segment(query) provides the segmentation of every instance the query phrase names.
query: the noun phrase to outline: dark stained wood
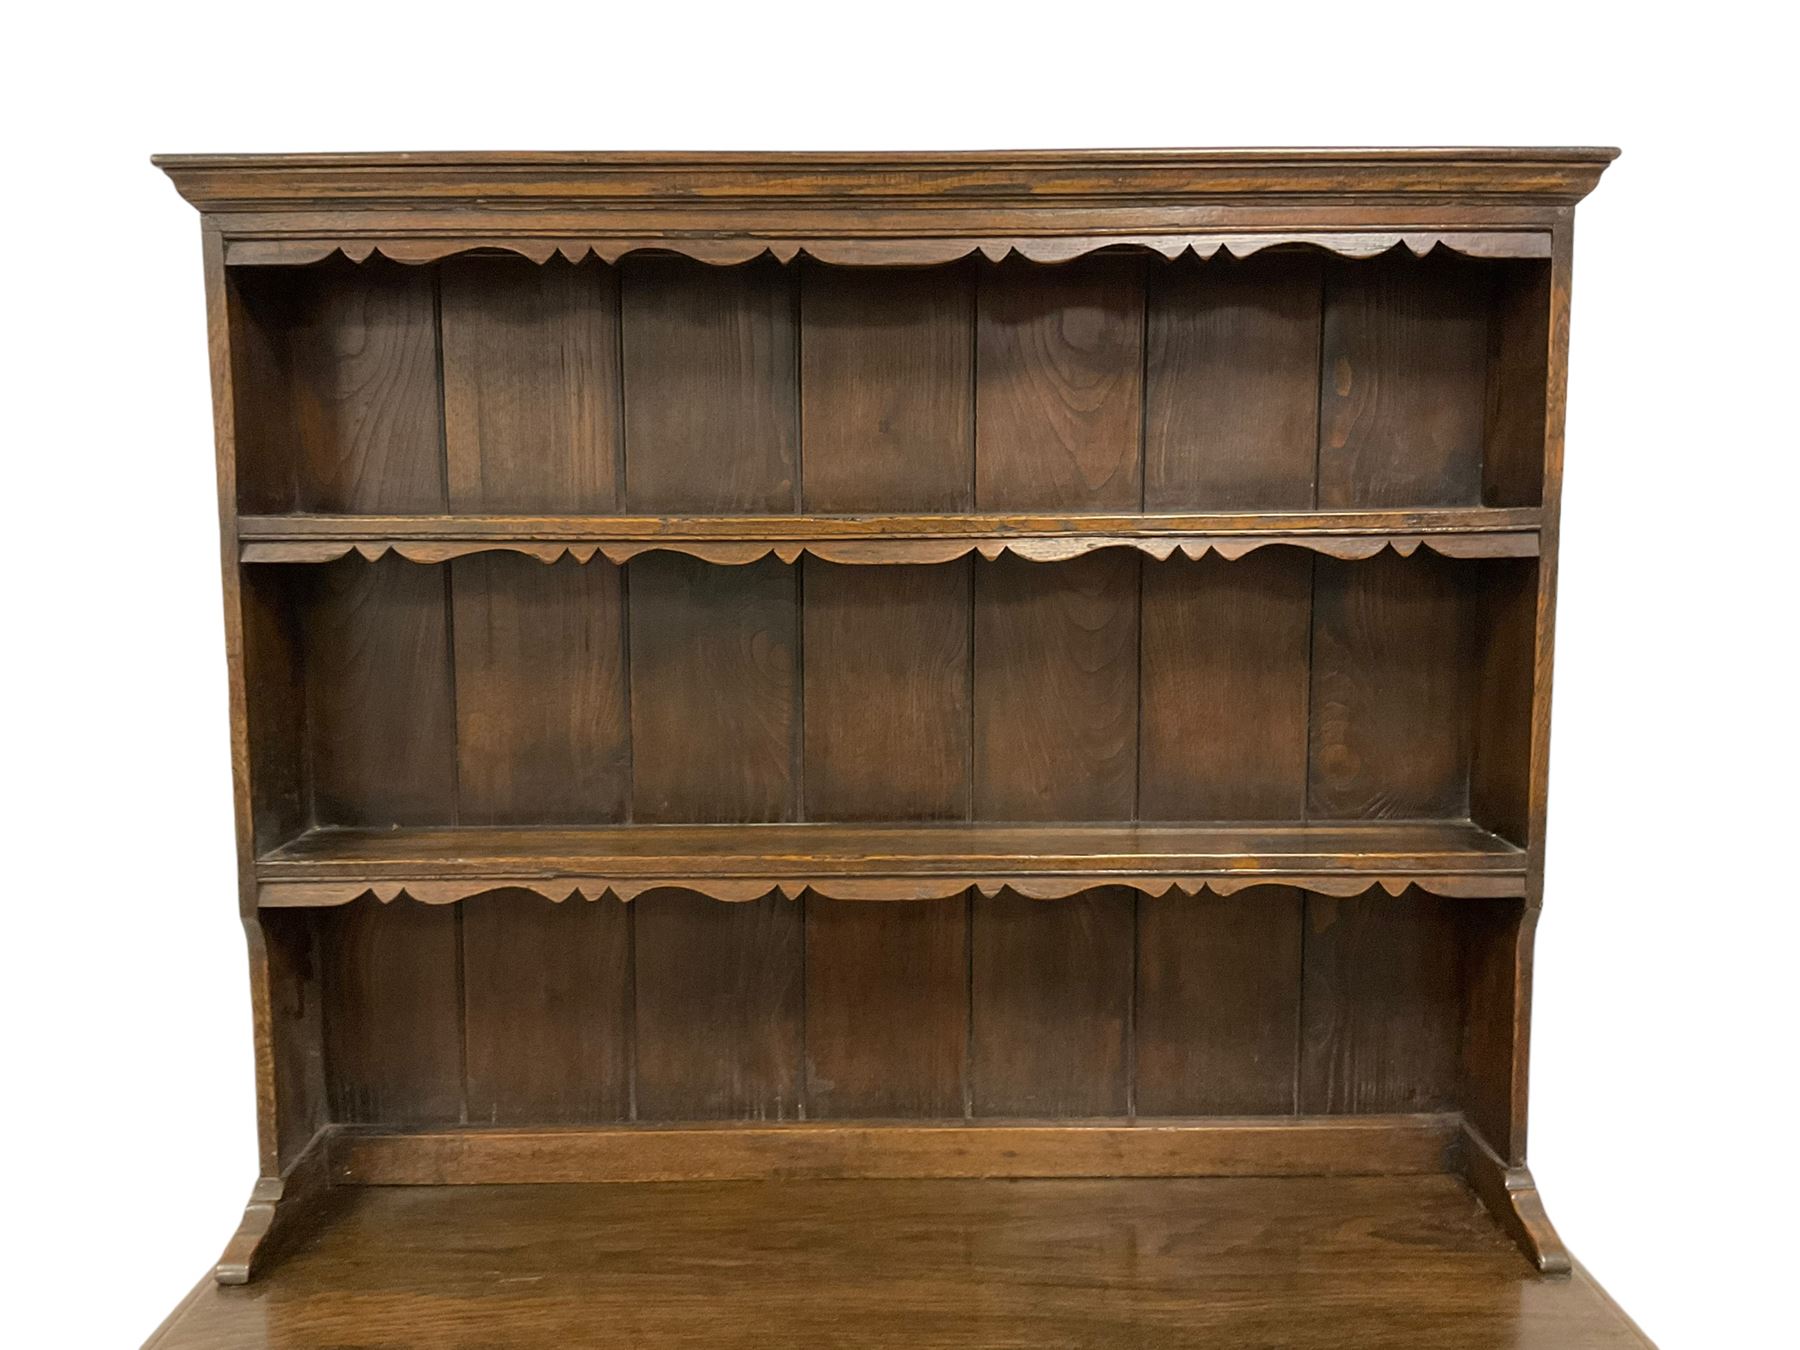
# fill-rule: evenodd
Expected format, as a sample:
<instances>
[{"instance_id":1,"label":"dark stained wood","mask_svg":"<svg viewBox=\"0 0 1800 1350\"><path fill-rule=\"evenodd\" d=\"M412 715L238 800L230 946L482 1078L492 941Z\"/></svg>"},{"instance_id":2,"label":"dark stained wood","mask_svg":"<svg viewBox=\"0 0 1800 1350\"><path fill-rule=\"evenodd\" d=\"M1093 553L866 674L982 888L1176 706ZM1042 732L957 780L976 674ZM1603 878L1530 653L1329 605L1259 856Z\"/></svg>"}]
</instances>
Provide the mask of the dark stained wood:
<instances>
[{"instance_id":1,"label":"dark stained wood","mask_svg":"<svg viewBox=\"0 0 1800 1350\"><path fill-rule=\"evenodd\" d=\"M548 904L531 892L500 890L463 905L462 960L467 1072L467 1115L471 1123L496 1125L526 1122L563 1125L627 1120L631 1112L632 1008L630 914L623 905L607 901Z\"/></svg>"},{"instance_id":2,"label":"dark stained wood","mask_svg":"<svg viewBox=\"0 0 1800 1350\"><path fill-rule=\"evenodd\" d=\"M626 899L666 885L683 885L728 902L755 898L778 886L792 896L809 887L837 898L880 901L953 897L974 885L991 892L1005 886L1037 899L1061 899L1098 884L1129 885L1149 895L1207 887L1220 895L1271 882L1352 895L1378 883L1396 892L1410 885L1468 899L1522 896L1526 852L1465 821L1330 822L1311 825L1083 825L1054 822L1013 825L936 822L894 825L839 824L647 825L583 828L319 829L256 861L260 903L267 908L345 904L372 888L385 899L400 892L444 904L499 886L524 885L556 900L577 889L592 898L608 891Z\"/></svg>"},{"instance_id":3,"label":"dark stained wood","mask_svg":"<svg viewBox=\"0 0 1800 1350\"><path fill-rule=\"evenodd\" d=\"M1134 895L1122 890L1097 889L1075 898L1045 904L1008 893L974 902L971 915L970 1108L975 1116L1091 1117L1125 1115L1130 1095L1129 1044L1132 998Z\"/></svg>"},{"instance_id":4,"label":"dark stained wood","mask_svg":"<svg viewBox=\"0 0 1800 1350\"><path fill-rule=\"evenodd\" d=\"M797 435L796 342L791 278L767 263L716 269L682 259L633 260L623 268L621 286L626 510L643 512L792 510L794 503Z\"/></svg>"},{"instance_id":5,"label":"dark stained wood","mask_svg":"<svg viewBox=\"0 0 1800 1350\"><path fill-rule=\"evenodd\" d=\"M420 269L379 264L331 269L330 283L313 290L288 335L287 366L292 382L290 415L302 458L296 467L299 510L362 512L435 511L446 507L441 389L433 275Z\"/></svg>"},{"instance_id":6,"label":"dark stained wood","mask_svg":"<svg viewBox=\"0 0 1800 1350\"><path fill-rule=\"evenodd\" d=\"M808 268L802 274L801 398L804 451L804 508L816 512L972 510L973 453L971 415L973 313L970 274L963 269L909 270Z\"/></svg>"},{"instance_id":7,"label":"dark stained wood","mask_svg":"<svg viewBox=\"0 0 1800 1350\"><path fill-rule=\"evenodd\" d=\"M793 756L797 624L795 570L772 561L732 569L709 567L693 560L659 555L636 560L627 571L630 600L630 662L634 817L642 821L766 821L786 818L794 807Z\"/></svg>"},{"instance_id":8,"label":"dark stained wood","mask_svg":"<svg viewBox=\"0 0 1800 1350\"><path fill-rule=\"evenodd\" d=\"M1612 154L1578 149L755 155L176 156L163 166L202 208L239 883L251 978L260 1175L216 1278L278 1280L281 1249L311 1259L366 1221L339 1182L433 1185L723 1177L837 1183L830 1213L854 1235L702 1217L675 1261L638 1244L553 1312L573 1330L550 1340L757 1342L753 1297L668 1336L669 1322L773 1250L803 1272L774 1339L931 1344L938 1297L976 1344L1232 1344L1599 1344L1521 1312L1525 1261L1496 1302L1459 1283L1461 1223L1547 1274L1572 1270L1526 1164L1532 948L1541 897L1574 206ZM1260 1192L1255 1231L1070 1211L1031 1225L1018 1189L970 1203L1004 1235L889 1204L873 1177L1449 1172L1455 1208L1308 1189L1299 1214ZM594 1218L572 1195L510 1234L498 1207L447 1244L512 1315L501 1335L417 1262L383 1281L331 1267L357 1327L261 1325L289 1342L526 1343ZM878 1309L888 1273L934 1251L910 1276L925 1301ZM1298 1296L1340 1250L1348 1283ZM692 1195L668 1193L658 1214L679 1229Z\"/></svg>"},{"instance_id":9,"label":"dark stained wood","mask_svg":"<svg viewBox=\"0 0 1800 1350\"><path fill-rule=\"evenodd\" d=\"M1328 269L1323 326L1318 505L1328 508L1467 504L1480 500L1492 275L1468 263L1435 255L1419 260L1391 254L1379 260L1355 264L1335 263Z\"/></svg>"},{"instance_id":10,"label":"dark stained wood","mask_svg":"<svg viewBox=\"0 0 1800 1350\"><path fill-rule=\"evenodd\" d=\"M1281 1115L1297 1111L1304 896L1299 891L1279 887L1254 890L1230 899L1165 897L1140 901L1134 1034L1136 1111L1140 1117L1207 1115Z\"/></svg>"},{"instance_id":11,"label":"dark stained wood","mask_svg":"<svg viewBox=\"0 0 1800 1350\"><path fill-rule=\"evenodd\" d=\"M1650 1344L1586 1276L1546 1280L1519 1259L1455 1177L1404 1177L726 1183L639 1186L395 1187L346 1190L342 1218L248 1290L203 1289L151 1343L152 1350L264 1350L353 1344L383 1350L427 1341L448 1350L575 1345L593 1341L597 1326L620 1344L762 1348L773 1343L968 1350L1054 1345L1303 1350L1642 1350Z\"/></svg>"},{"instance_id":12,"label":"dark stained wood","mask_svg":"<svg viewBox=\"0 0 1800 1350\"><path fill-rule=\"evenodd\" d=\"M669 891L644 898L635 909L636 1116L641 1120L685 1121L710 1119L783 1120L798 1116L802 1099L803 977L803 918L801 905L777 897L724 905L690 893Z\"/></svg>"},{"instance_id":13,"label":"dark stained wood","mask_svg":"<svg viewBox=\"0 0 1800 1350\"><path fill-rule=\"evenodd\" d=\"M447 621L446 575L443 570L388 559L371 565L352 560L320 571L306 617L306 679L314 810L320 823L352 825L441 824L455 821L456 730Z\"/></svg>"},{"instance_id":14,"label":"dark stained wood","mask_svg":"<svg viewBox=\"0 0 1800 1350\"><path fill-rule=\"evenodd\" d=\"M975 501L980 509L1133 510L1142 504L1143 317L1145 304L1142 260L1109 258L1052 268L1008 263L981 273L978 306L976 468Z\"/></svg>"},{"instance_id":15,"label":"dark stained wood","mask_svg":"<svg viewBox=\"0 0 1800 1350\"><path fill-rule=\"evenodd\" d=\"M1138 691L1138 563L1130 554L1102 553L1048 569L1013 558L977 564L975 576L974 808L977 818L992 820L1099 820L1132 818L1136 802Z\"/></svg>"},{"instance_id":16,"label":"dark stained wood","mask_svg":"<svg viewBox=\"0 0 1800 1350\"><path fill-rule=\"evenodd\" d=\"M460 820L472 824L585 823L623 820L630 792L629 736L620 569L563 562L548 566L517 556L485 554L451 563Z\"/></svg>"},{"instance_id":17,"label":"dark stained wood","mask_svg":"<svg viewBox=\"0 0 1800 1350\"><path fill-rule=\"evenodd\" d=\"M1315 818L1423 818L1463 816L1468 808L1471 728L1471 599L1464 574L1431 558L1402 559L1386 554L1355 565L1319 560L1315 567L1309 808Z\"/></svg>"},{"instance_id":18,"label":"dark stained wood","mask_svg":"<svg viewBox=\"0 0 1800 1350\"><path fill-rule=\"evenodd\" d=\"M616 475L619 434L618 290L615 269L595 265L573 266L559 260L535 267L513 259L464 258L443 265L440 310L449 504L451 511L608 511L619 505Z\"/></svg>"},{"instance_id":19,"label":"dark stained wood","mask_svg":"<svg viewBox=\"0 0 1800 1350\"><path fill-rule=\"evenodd\" d=\"M1534 644L1539 574L1535 565L1485 569L1479 602L1477 646L1470 773L1471 817L1522 845L1530 843L1531 724L1536 700Z\"/></svg>"},{"instance_id":20,"label":"dark stained wood","mask_svg":"<svg viewBox=\"0 0 1800 1350\"><path fill-rule=\"evenodd\" d=\"M459 993L458 955L461 912L402 900L387 905L365 900L322 916L319 940L324 1059L332 1120L405 1124L454 1123L464 1118L461 1008Z\"/></svg>"},{"instance_id":21,"label":"dark stained wood","mask_svg":"<svg viewBox=\"0 0 1800 1350\"><path fill-rule=\"evenodd\" d=\"M1377 893L1351 900L1309 895L1306 904L1301 1033L1300 1111L1312 1113L1436 1111L1455 1101L1459 1078L1463 997L1458 919L1454 907L1441 899L1410 892L1396 899Z\"/></svg>"},{"instance_id":22,"label":"dark stained wood","mask_svg":"<svg viewBox=\"0 0 1800 1350\"><path fill-rule=\"evenodd\" d=\"M1175 560L1143 569L1141 720L1138 815L1145 820L1296 820L1304 817L1307 793L1307 713L1310 690L1313 561L1307 554L1282 547L1230 562L1211 558L1193 563Z\"/></svg>"},{"instance_id":23,"label":"dark stained wood","mask_svg":"<svg viewBox=\"0 0 1800 1350\"><path fill-rule=\"evenodd\" d=\"M1549 397L1550 327L1553 312L1549 262L1506 265L1496 284L1497 293L1489 333L1487 402L1483 464L1483 501L1496 504L1541 504L1545 480L1545 431Z\"/></svg>"},{"instance_id":24,"label":"dark stained wood","mask_svg":"<svg viewBox=\"0 0 1800 1350\"><path fill-rule=\"evenodd\" d=\"M971 711L970 564L962 563L931 567L851 568L808 561L804 571L805 816L813 820L910 820L965 817L969 809Z\"/></svg>"},{"instance_id":25,"label":"dark stained wood","mask_svg":"<svg viewBox=\"0 0 1800 1350\"><path fill-rule=\"evenodd\" d=\"M406 1186L833 1179L839 1180L975 1178L1430 1175L1455 1169L1464 1129L1454 1113L1400 1115L1061 1121L1028 1120L816 1121L777 1123L706 1122L570 1129L441 1128L391 1130L362 1126L335 1128L323 1139L332 1181L340 1185Z\"/></svg>"},{"instance_id":26,"label":"dark stained wood","mask_svg":"<svg viewBox=\"0 0 1800 1350\"><path fill-rule=\"evenodd\" d=\"M1317 257L1274 254L1237 262L1223 257L1203 265L1181 262L1157 276L1149 289L1144 504L1149 510L1271 510L1312 507L1319 434L1319 378L1322 277Z\"/></svg>"},{"instance_id":27,"label":"dark stained wood","mask_svg":"<svg viewBox=\"0 0 1800 1350\"><path fill-rule=\"evenodd\" d=\"M955 1118L963 1115L968 1034L968 926L966 905L925 901L857 905L809 897L806 910L806 1100L808 1118Z\"/></svg>"}]
</instances>

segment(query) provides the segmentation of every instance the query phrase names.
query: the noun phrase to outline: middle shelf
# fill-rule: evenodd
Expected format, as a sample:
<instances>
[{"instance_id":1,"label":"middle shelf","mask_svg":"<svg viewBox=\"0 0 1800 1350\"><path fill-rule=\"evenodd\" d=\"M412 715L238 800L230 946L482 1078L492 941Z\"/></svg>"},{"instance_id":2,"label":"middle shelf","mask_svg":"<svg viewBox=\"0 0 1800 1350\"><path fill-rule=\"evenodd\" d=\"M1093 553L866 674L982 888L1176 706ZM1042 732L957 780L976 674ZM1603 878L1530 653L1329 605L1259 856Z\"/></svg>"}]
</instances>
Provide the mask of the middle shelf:
<instances>
[{"instance_id":1,"label":"middle shelf","mask_svg":"<svg viewBox=\"0 0 1800 1350\"><path fill-rule=\"evenodd\" d=\"M988 823L663 825L568 827L314 828L263 854L256 863L260 906L311 907L346 904L366 894L444 904L495 889L522 887L555 900L611 894L621 899L672 886L727 900L750 900L778 891L792 896L807 890L840 900L900 900L950 897L971 889L1053 900L1100 886L1127 886L1150 895L1207 890L1223 896L1254 885L1286 885L1343 897L1380 885L1394 895L1411 887L1465 899L1524 895L1526 853L1500 836L1464 820L1336 821L1305 824L1241 823L992 824Z\"/></svg>"},{"instance_id":2,"label":"middle shelf","mask_svg":"<svg viewBox=\"0 0 1800 1350\"><path fill-rule=\"evenodd\" d=\"M1382 511L1241 512L1217 514L997 513L575 516L571 515L354 515L326 514L246 515L237 523L242 561L252 563L328 562L355 552L371 560L391 552L414 562L439 562L486 551L506 550L553 562L566 555L585 563L597 555L617 564L653 550L679 552L713 563L750 563L773 554L786 563L806 553L828 562L877 564L949 562L975 552L991 560L1005 553L1036 561L1062 561L1104 548L1130 547L1162 560L1178 553L1195 560L1212 551L1229 560L1274 543L1301 547L1346 560L1366 558L1390 547L1407 556L1422 546L1452 558L1524 558L1538 556L1542 511L1535 507L1473 507Z\"/></svg>"}]
</instances>

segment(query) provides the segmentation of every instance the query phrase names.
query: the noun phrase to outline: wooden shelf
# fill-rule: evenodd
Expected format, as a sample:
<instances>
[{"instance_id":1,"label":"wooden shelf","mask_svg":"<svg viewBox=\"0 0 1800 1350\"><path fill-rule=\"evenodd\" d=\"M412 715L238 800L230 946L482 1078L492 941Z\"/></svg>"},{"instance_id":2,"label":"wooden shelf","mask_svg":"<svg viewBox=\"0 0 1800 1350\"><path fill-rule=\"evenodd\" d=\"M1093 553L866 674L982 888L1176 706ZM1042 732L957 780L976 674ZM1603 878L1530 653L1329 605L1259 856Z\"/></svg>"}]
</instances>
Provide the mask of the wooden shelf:
<instances>
[{"instance_id":1,"label":"wooden shelf","mask_svg":"<svg viewBox=\"0 0 1800 1350\"><path fill-rule=\"evenodd\" d=\"M830 898L853 900L945 898L973 888L988 894L1004 888L1035 898L1059 898L1098 886L1128 886L1152 895L1170 892L1228 894L1256 885L1296 886L1331 895L1355 895L1378 885L1396 895L1412 885L1436 894L1474 898L1521 896L1525 886L1525 852L1468 821L1294 824L799 824L313 829L258 860L259 904L267 908L345 904L366 894L444 904L498 888L523 887L559 901L574 895L628 899L657 888L682 887L728 901L813 890Z\"/></svg>"},{"instance_id":2,"label":"wooden shelf","mask_svg":"<svg viewBox=\"0 0 1800 1350\"><path fill-rule=\"evenodd\" d=\"M1551 1279L1528 1268L1457 1176L1431 1175L1039 1180L791 1180L737 1183L485 1186L341 1186L333 1189L335 1221L290 1246L253 1289L200 1288L149 1344L157 1350L232 1350L329 1345L570 1346L603 1327L618 1345L846 1345L951 1350L1033 1345L1200 1347L1430 1347L1434 1350L1640 1350L1650 1344L1582 1269Z\"/></svg>"},{"instance_id":3,"label":"wooden shelf","mask_svg":"<svg viewBox=\"0 0 1800 1350\"><path fill-rule=\"evenodd\" d=\"M1037 561L1058 561L1110 547L1131 547L1162 560L1178 552L1193 559L1214 551L1228 560L1276 543L1297 546L1344 559L1368 558L1389 547L1406 556L1422 546L1454 557L1531 557L1539 553L1539 508L1454 508L1404 511L1166 514L709 515L685 516L425 515L393 516L301 514L244 516L238 522L243 562L328 562L355 552L370 560L391 552L417 562L436 562L483 551L510 550L551 562L568 555L584 563L598 555L615 564L654 550L682 552L714 563L747 564L772 554L789 562L803 553L842 563L924 563L948 561L975 552L990 559L1006 553Z\"/></svg>"}]
</instances>

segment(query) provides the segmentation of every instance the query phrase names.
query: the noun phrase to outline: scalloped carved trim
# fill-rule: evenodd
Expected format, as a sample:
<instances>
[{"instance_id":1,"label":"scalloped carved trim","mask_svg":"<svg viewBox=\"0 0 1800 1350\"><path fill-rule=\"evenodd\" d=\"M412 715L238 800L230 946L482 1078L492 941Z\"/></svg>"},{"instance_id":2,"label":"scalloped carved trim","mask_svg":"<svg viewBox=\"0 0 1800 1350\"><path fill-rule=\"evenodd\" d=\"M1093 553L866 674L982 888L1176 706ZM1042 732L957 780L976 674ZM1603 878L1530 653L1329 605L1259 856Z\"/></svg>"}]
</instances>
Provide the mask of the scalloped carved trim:
<instances>
[{"instance_id":1,"label":"scalloped carved trim","mask_svg":"<svg viewBox=\"0 0 1800 1350\"><path fill-rule=\"evenodd\" d=\"M584 565L597 556L618 565L647 552L668 551L723 565L747 565L771 556L791 565L804 553L826 562L849 564L928 564L954 561L972 552L991 562L1006 554L1033 562L1059 562L1107 548L1134 548L1160 562L1177 554L1195 561L1213 552L1228 562L1269 546L1299 547L1346 561L1370 559L1388 548L1407 558L1423 547L1448 558L1513 558L1538 556L1540 538L1535 530L1425 535L1359 535L1067 536L1031 538L771 540L727 540L661 539L569 542L495 538L423 540L379 539L329 539L258 541L243 544L240 555L244 563L326 563L354 554L370 562L391 553L415 563L439 563L487 551L511 551L551 564L567 556Z\"/></svg>"},{"instance_id":2,"label":"scalloped carved trim","mask_svg":"<svg viewBox=\"0 0 1800 1350\"><path fill-rule=\"evenodd\" d=\"M1466 875L1462 874L1263 874L1194 876L1077 874L1022 876L919 876L795 879L724 877L616 878L570 877L498 877L418 880L264 881L259 885L258 904L262 908L336 907L370 896L384 904L404 899L435 905L453 903L498 891L525 890L551 902L616 900L626 903L654 890L686 890L723 902L746 902L776 896L793 901L808 893L835 901L951 900L972 890L989 899L1007 891L1029 899L1060 900L1091 890L1118 887L1132 888L1151 898L1228 896L1259 887L1296 888L1341 899L1380 890L1395 898L1412 888L1454 899L1518 898L1525 893L1521 874Z\"/></svg>"},{"instance_id":3,"label":"scalloped carved trim","mask_svg":"<svg viewBox=\"0 0 1800 1350\"><path fill-rule=\"evenodd\" d=\"M1172 261L1187 255L1206 261L1222 253L1241 259L1272 247L1305 246L1364 260L1402 247L1420 258L1439 247L1476 258L1548 258L1551 236L1539 230L1489 231L1433 230L1429 231L1091 235L1081 236L857 238L774 239L747 235L732 237L610 237L575 239L538 236L468 236L325 239L237 239L227 243L227 265L301 265L321 262L338 255L360 264L375 256L414 266L474 251L513 253L539 265L558 257L575 264L592 257L609 264L637 252L670 252L711 265L737 265L767 256L785 264L802 257L830 265L922 266L950 263L977 254L994 263L1014 256L1034 263L1059 264L1106 249L1146 250Z\"/></svg>"}]
</instances>

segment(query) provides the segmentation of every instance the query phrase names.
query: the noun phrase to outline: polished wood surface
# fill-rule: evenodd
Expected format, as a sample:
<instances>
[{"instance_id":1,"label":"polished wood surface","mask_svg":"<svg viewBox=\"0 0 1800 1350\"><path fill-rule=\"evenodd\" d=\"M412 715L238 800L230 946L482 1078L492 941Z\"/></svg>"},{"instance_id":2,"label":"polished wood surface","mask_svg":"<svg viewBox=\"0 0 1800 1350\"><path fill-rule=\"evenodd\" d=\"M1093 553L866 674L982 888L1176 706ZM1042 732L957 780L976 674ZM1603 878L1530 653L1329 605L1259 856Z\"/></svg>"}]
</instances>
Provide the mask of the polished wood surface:
<instances>
[{"instance_id":1,"label":"polished wood surface","mask_svg":"<svg viewBox=\"0 0 1800 1350\"><path fill-rule=\"evenodd\" d=\"M1650 1344L1585 1276L1550 1280L1527 1268L1461 1182L1447 1176L1299 1180L813 1181L464 1188L365 1188L335 1192L333 1222L245 1290L203 1286L150 1344L156 1350L309 1350L326 1347L706 1346L841 1345L978 1350L1138 1346L1297 1350L1640 1350Z\"/></svg>"},{"instance_id":2,"label":"polished wood surface","mask_svg":"<svg viewBox=\"0 0 1800 1350\"><path fill-rule=\"evenodd\" d=\"M1532 957L1542 886L1573 210L1615 153L1594 148L771 155L174 156L158 161L203 218L241 887L254 1011L261 1176L217 1278L270 1282L258 1307L309 1262L399 1221L516 1258L499 1294L436 1284L428 1253L368 1275L377 1245L324 1262L296 1323L341 1344L343 1310L365 1301L381 1335L477 1344L494 1307L566 1284L604 1203L589 1192L344 1195L358 1184L867 1178L871 1189L791 1190L792 1212L771 1220L715 1189L662 1197L748 1271L767 1241L862 1261L888 1213L933 1308L974 1280L957 1336L977 1341L1326 1343L1350 1297L1328 1280L1277 1329L1209 1271L1285 1290L1323 1243L1362 1242L1361 1266L1411 1271L1387 1292L1448 1344L1586 1344L1579 1276L1550 1296L1533 1276L1572 1270L1525 1163ZM1168 1190L991 1190L886 1192L873 1178L1054 1176L1159 1177ZM1486 1304L1456 1280L1472 1234L1523 1254ZM653 1318L624 1258L580 1326ZM1021 1261L1033 1222L1076 1238L1066 1271ZM1195 1188L1205 1175L1295 1179L1267 1193ZM827 1277L792 1326L824 1328L837 1298ZM1309 1190L1298 1178L1368 1173L1369 1185ZM1129 1235L1124 1267L1086 1231ZM969 1228L984 1202L1019 1231ZM1390 1313L1350 1339L1393 1344ZM934 1229L906 1205L955 1200ZM873 1312L849 1266L844 1308ZM1548 1297L1561 1323L1516 1318ZM700 1334L643 1320L650 1341Z\"/></svg>"}]
</instances>

